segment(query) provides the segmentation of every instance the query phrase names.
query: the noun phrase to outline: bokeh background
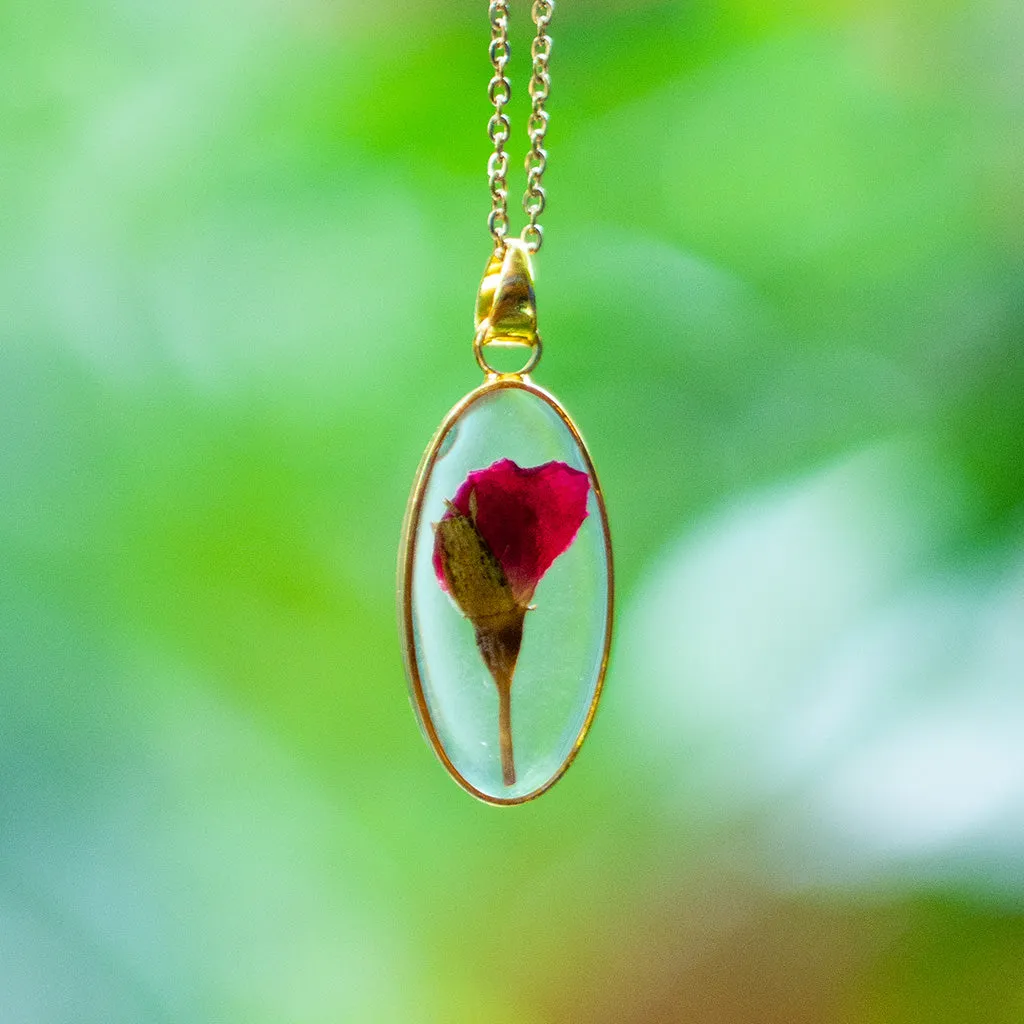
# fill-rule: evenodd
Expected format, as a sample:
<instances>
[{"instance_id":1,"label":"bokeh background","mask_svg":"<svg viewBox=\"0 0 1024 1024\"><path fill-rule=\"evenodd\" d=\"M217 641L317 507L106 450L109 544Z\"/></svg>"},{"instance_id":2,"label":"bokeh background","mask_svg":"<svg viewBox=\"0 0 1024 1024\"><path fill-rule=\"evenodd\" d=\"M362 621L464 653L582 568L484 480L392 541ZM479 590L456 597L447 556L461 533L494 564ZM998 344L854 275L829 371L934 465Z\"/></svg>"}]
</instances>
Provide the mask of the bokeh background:
<instances>
[{"instance_id":1,"label":"bokeh background","mask_svg":"<svg viewBox=\"0 0 1024 1024\"><path fill-rule=\"evenodd\" d=\"M1020 1024L1024 1008L1024 7L1016 0L812 0L779 6L742 0L562 0L555 17L546 244L537 265L545 356L539 375L580 421L602 475L615 532L620 618L605 699L582 757L545 798L513 811L485 807L455 788L420 737L406 694L395 621L394 564L404 504L421 451L446 410L480 379L469 348L473 303L486 256L487 5L306 0L112 0L52 6L9 0L0 13L0 1020L13 1024L734 1022L738 1024ZM522 188L528 6L513 2L513 193Z\"/></svg>"}]
</instances>

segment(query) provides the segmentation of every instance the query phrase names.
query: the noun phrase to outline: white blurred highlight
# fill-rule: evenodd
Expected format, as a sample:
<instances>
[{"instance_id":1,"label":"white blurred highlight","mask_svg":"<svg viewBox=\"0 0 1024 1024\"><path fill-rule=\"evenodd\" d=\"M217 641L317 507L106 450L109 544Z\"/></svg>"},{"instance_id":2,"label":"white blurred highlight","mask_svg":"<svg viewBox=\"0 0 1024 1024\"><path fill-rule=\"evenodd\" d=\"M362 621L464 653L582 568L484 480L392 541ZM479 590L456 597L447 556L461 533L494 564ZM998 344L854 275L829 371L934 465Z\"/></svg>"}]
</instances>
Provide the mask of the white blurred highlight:
<instances>
[{"instance_id":1,"label":"white blurred highlight","mask_svg":"<svg viewBox=\"0 0 1024 1024\"><path fill-rule=\"evenodd\" d=\"M752 818L759 823L754 859L782 884L870 883L910 867L918 880L939 876L1024 891L1024 561L1016 553L967 569L944 566L943 552L969 510L952 478L922 448L893 444L858 455L790 486L748 496L687 536L667 554L627 613L618 670L633 682L639 741L653 743L664 765L665 798L706 827Z\"/></svg>"}]
</instances>

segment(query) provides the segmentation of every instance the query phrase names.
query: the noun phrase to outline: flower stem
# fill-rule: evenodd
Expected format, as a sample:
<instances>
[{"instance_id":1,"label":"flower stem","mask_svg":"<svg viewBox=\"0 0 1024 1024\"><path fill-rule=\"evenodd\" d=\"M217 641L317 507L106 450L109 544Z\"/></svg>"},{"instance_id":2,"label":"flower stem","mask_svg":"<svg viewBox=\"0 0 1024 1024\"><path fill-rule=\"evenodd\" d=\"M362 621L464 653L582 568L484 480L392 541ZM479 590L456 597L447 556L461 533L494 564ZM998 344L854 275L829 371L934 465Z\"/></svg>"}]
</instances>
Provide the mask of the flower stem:
<instances>
[{"instance_id":1,"label":"flower stem","mask_svg":"<svg viewBox=\"0 0 1024 1024\"><path fill-rule=\"evenodd\" d=\"M476 625L476 642L482 658L490 673L497 688L499 705L498 712L499 746L504 785L511 786L516 783L511 726L511 687L521 644L525 609L516 608L498 620Z\"/></svg>"},{"instance_id":2,"label":"flower stem","mask_svg":"<svg viewBox=\"0 0 1024 1024\"><path fill-rule=\"evenodd\" d=\"M505 786L514 786L516 779L513 752L511 728L511 687L498 684L499 710L499 740L503 779Z\"/></svg>"}]
</instances>

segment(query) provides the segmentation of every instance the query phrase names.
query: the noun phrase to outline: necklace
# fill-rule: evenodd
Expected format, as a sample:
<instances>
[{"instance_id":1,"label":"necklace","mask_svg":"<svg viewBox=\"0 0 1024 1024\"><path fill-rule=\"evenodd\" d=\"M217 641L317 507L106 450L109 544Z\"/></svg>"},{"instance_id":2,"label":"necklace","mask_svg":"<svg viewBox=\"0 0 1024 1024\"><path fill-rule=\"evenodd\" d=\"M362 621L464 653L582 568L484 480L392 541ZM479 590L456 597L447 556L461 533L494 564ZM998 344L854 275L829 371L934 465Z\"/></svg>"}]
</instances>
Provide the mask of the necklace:
<instances>
[{"instance_id":1,"label":"necklace","mask_svg":"<svg viewBox=\"0 0 1024 1024\"><path fill-rule=\"evenodd\" d=\"M539 219L545 208L546 135L553 0L536 0L531 7L534 26L524 209L528 221L519 238L508 238L507 180L510 121L504 110L512 90L505 69L510 57L508 0L489 3L492 114L486 127L493 146L487 165L491 207L487 223L494 246L478 293L472 349L485 381L462 398L446 416L422 458L408 506L399 557L399 617L412 702L428 742L457 784L489 804L519 804L542 794L562 776L578 752L594 716L608 662L613 606L613 569L607 515L596 472L578 428L557 399L530 379L541 357L532 260L544 240ZM510 350L524 355L520 369L499 371L490 362Z\"/></svg>"}]
</instances>

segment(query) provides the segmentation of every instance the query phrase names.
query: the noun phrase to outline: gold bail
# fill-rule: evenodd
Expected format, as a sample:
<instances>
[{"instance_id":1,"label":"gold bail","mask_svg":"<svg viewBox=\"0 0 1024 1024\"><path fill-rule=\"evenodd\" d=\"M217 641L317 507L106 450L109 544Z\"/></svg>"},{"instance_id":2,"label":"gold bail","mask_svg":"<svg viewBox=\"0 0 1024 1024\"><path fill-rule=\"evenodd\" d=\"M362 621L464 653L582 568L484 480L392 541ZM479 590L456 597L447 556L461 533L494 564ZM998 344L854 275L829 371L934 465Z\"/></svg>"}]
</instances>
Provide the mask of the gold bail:
<instances>
[{"instance_id":1,"label":"gold bail","mask_svg":"<svg viewBox=\"0 0 1024 1024\"><path fill-rule=\"evenodd\" d=\"M518 239L505 239L503 251L495 251L489 259L480 288L476 305L475 323L478 345L499 344L536 347L539 343L532 263L529 250L524 242Z\"/></svg>"}]
</instances>

